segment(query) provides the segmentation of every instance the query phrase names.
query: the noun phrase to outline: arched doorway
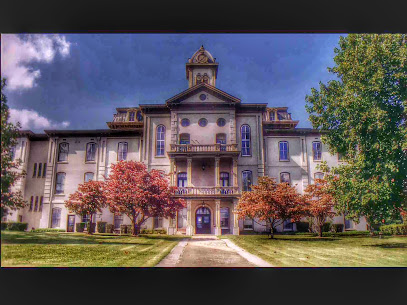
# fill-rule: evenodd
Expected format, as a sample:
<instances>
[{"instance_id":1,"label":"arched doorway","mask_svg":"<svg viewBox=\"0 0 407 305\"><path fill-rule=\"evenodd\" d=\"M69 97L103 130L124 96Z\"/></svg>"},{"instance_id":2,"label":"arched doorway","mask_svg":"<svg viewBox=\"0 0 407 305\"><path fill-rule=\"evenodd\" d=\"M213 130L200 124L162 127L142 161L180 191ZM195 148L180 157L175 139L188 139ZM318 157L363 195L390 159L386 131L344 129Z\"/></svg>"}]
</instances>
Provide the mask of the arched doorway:
<instances>
[{"instance_id":1,"label":"arched doorway","mask_svg":"<svg viewBox=\"0 0 407 305\"><path fill-rule=\"evenodd\" d=\"M196 212L196 234L210 234L211 232L211 213L208 207L200 207Z\"/></svg>"}]
</instances>

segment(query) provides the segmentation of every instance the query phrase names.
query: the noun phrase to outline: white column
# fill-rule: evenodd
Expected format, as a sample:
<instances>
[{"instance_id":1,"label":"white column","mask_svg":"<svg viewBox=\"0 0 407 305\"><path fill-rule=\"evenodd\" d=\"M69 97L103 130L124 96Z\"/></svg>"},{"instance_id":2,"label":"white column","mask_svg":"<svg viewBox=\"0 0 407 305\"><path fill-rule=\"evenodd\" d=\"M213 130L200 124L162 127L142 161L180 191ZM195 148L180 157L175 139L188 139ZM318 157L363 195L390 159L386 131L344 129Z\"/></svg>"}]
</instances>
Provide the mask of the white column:
<instances>
[{"instance_id":1,"label":"white column","mask_svg":"<svg viewBox=\"0 0 407 305\"><path fill-rule=\"evenodd\" d=\"M187 199L187 222L186 235L192 236L194 232L194 228L192 224L192 201L191 199Z\"/></svg>"},{"instance_id":2,"label":"white column","mask_svg":"<svg viewBox=\"0 0 407 305\"><path fill-rule=\"evenodd\" d=\"M233 235L238 235L240 234L239 229L238 220L238 216L236 212L236 208L238 203L238 199L234 199L233 204L234 202L233 215Z\"/></svg>"},{"instance_id":3,"label":"white column","mask_svg":"<svg viewBox=\"0 0 407 305\"><path fill-rule=\"evenodd\" d=\"M218 187L220 186L220 159L219 157L215 157L215 186Z\"/></svg>"},{"instance_id":4,"label":"white column","mask_svg":"<svg viewBox=\"0 0 407 305\"><path fill-rule=\"evenodd\" d=\"M234 157L233 160L232 170L233 182L233 187L238 187L238 162L237 157Z\"/></svg>"},{"instance_id":5,"label":"white column","mask_svg":"<svg viewBox=\"0 0 407 305\"><path fill-rule=\"evenodd\" d=\"M215 202L216 207L215 216L215 223L216 227L215 228L215 235L221 235L220 217L220 199L216 199Z\"/></svg>"},{"instance_id":6,"label":"white column","mask_svg":"<svg viewBox=\"0 0 407 305\"><path fill-rule=\"evenodd\" d=\"M187 158L187 186L190 187L192 186L192 158Z\"/></svg>"}]
</instances>

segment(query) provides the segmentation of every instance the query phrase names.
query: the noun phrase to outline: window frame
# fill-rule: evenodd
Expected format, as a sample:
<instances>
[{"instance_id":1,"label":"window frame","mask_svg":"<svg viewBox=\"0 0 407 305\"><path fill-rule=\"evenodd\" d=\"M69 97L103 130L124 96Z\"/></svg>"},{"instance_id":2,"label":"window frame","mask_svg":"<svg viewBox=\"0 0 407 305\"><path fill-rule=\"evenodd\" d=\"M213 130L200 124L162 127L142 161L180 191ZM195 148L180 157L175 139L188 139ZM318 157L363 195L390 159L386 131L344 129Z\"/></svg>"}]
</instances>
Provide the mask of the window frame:
<instances>
[{"instance_id":1,"label":"window frame","mask_svg":"<svg viewBox=\"0 0 407 305\"><path fill-rule=\"evenodd\" d=\"M34 163L33 171L33 175L32 178L36 178L37 176L37 163Z\"/></svg>"},{"instance_id":2,"label":"window frame","mask_svg":"<svg viewBox=\"0 0 407 305\"><path fill-rule=\"evenodd\" d=\"M222 127L226 126L226 119L224 118L218 118L217 121L217 125L218 127ZM223 126L222 124L221 126L220 122L224 122Z\"/></svg>"},{"instance_id":3,"label":"window frame","mask_svg":"<svg viewBox=\"0 0 407 305\"><path fill-rule=\"evenodd\" d=\"M188 145L190 144L190 134L188 133L181 133L179 136L179 144ZM188 137L188 143L182 143L183 139L182 141L182 137Z\"/></svg>"},{"instance_id":4,"label":"window frame","mask_svg":"<svg viewBox=\"0 0 407 305\"><path fill-rule=\"evenodd\" d=\"M166 137L165 135L166 131L166 127L163 125L161 124L156 127L155 146L155 156L158 157L165 157L165 145ZM159 139L159 135L162 135L162 139ZM162 148L162 154L161 151L161 146Z\"/></svg>"},{"instance_id":5,"label":"window frame","mask_svg":"<svg viewBox=\"0 0 407 305\"><path fill-rule=\"evenodd\" d=\"M163 217L154 217L153 220L153 229L156 229L163 228Z\"/></svg>"},{"instance_id":6,"label":"window frame","mask_svg":"<svg viewBox=\"0 0 407 305\"><path fill-rule=\"evenodd\" d=\"M32 196L30 197L30 201L29 210L30 212L33 211L34 203L34 196Z\"/></svg>"},{"instance_id":7,"label":"window frame","mask_svg":"<svg viewBox=\"0 0 407 305\"><path fill-rule=\"evenodd\" d=\"M220 172L219 177L220 186L223 187L229 187L230 185L230 173L228 172ZM224 181L227 181L227 186L224 186L222 182ZM227 180L226 178L227 176Z\"/></svg>"},{"instance_id":8,"label":"window frame","mask_svg":"<svg viewBox=\"0 0 407 305\"><path fill-rule=\"evenodd\" d=\"M35 196L35 199L34 210L32 211L37 212L38 211L39 197L40 196Z\"/></svg>"},{"instance_id":9,"label":"window frame","mask_svg":"<svg viewBox=\"0 0 407 305\"><path fill-rule=\"evenodd\" d=\"M187 172L179 172L177 175L177 187L187 187L188 175L187 177ZM183 186L179 186L180 182L179 184L180 181L184 181L186 182L182 184L187 184Z\"/></svg>"},{"instance_id":10,"label":"window frame","mask_svg":"<svg viewBox=\"0 0 407 305\"><path fill-rule=\"evenodd\" d=\"M244 157L250 157L252 156L251 143L251 129L250 125L246 124L243 124L241 127L241 133L240 131L241 139L241 156ZM244 153L244 149L246 149L248 150L248 154L246 154ZM246 148L243 144L244 142L249 144L248 145ZM246 127L248 131L243 132ZM246 135L244 139L243 134L245 134Z\"/></svg>"},{"instance_id":11,"label":"window frame","mask_svg":"<svg viewBox=\"0 0 407 305\"><path fill-rule=\"evenodd\" d=\"M59 142L58 149L58 157L57 162L62 163L68 163L69 153L69 143L67 142L61 142L60 144ZM67 151L65 152L61 152L61 148L63 144L64 146L66 143L67 149ZM64 154L66 154L66 160L61 160L61 153Z\"/></svg>"},{"instance_id":12,"label":"window frame","mask_svg":"<svg viewBox=\"0 0 407 305\"><path fill-rule=\"evenodd\" d=\"M55 228L60 227L61 215L62 209L59 207L53 207L52 209L51 226L53 228ZM54 211L58 211L58 213L54 213ZM58 216L59 217L54 217L54 215ZM57 220L57 223L55 223L55 220Z\"/></svg>"},{"instance_id":13,"label":"window frame","mask_svg":"<svg viewBox=\"0 0 407 305\"><path fill-rule=\"evenodd\" d=\"M43 167L43 171L42 178L45 178L46 176L47 163L45 162Z\"/></svg>"},{"instance_id":14,"label":"window frame","mask_svg":"<svg viewBox=\"0 0 407 305\"><path fill-rule=\"evenodd\" d=\"M134 111L129 111L129 122L135 122L136 116L136 112Z\"/></svg>"},{"instance_id":15,"label":"window frame","mask_svg":"<svg viewBox=\"0 0 407 305\"><path fill-rule=\"evenodd\" d=\"M200 118L198 121L198 126L203 128L207 126L208 124L208 120L205 118ZM201 125L202 124L204 125Z\"/></svg>"},{"instance_id":16,"label":"window frame","mask_svg":"<svg viewBox=\"0 0 407 305\"><path fill-rule=\"evenodd\" d=\"M230 225L230 208L228 207L221 207L220 210L220 225L221 229L229 229ZM225 211L227 211L227 217L222 217L222 210ZM227 225L223 225L222 227L222 219L227 219Z\"/></svg>"},{"instance_id":17,"label":"window frame","mask_svg":"<svg viewBox=\"0 0 407 305\"><path fill-rule=\"evenodd\" d=\"M180 122L180 124L182 127L186 127L190 126L190 120L187 118L182 118Z\"/></svg>"},{"instance_id":18,"label":"window frame","mask_svg":"<svg viewBox=\"0 0 407 305\"><path fill-rule=\"evenodd\" d=\"M243 230L247 230L252 231L254 230L254 219L246 216L246 217L243 218ZM251 227L246 227L245 221L246 223L247 221L251 221Z\"/></svg>"},{"instance_id":19,"label":"window frame","mask_svg":"<svg viewBox=\"0 0 407 305\"><path fill-rule=\"evenodd\" d=\"M314 141L313 140L312 145L313 161L322 161L322 142L320 141ZM320 151L319 150L320 156L320 158L318 159L315 158L315 154L317 150L314 148L314 144L316 144L319 143Z\"/></svg>"},{"instance_id":20,"label":"window frame","mask_svg":"<svg viewBox=\"0 0 407 305\"><path fill-rule=\"evenodd\" d=\"M43 208L43 196L40 196L40 200L38 212L42 212Z\"/></svg>"},{"instance_id":21,"label":"window frame","mask_svg":"<svg viewBox=\"0 0 407 305\"><path fill-rule=\"evenodd\" d=\"M89 142L86 144L85 161L85 162L89 162L93 163L96 162L97 145L97 143L95 142ZM89 159L88 150L88 146L90 145L94 145L93 160Z\"/></svg>"},{"instance_id":22,"label":"window frame","mask_svg":"<svg viewBox=\"0 0 407 305\"><path fill-rule=\"evenodd\" d=\"M38 163L38 171L37 178L41 178L42 176L42 163Z\"/></svg>"},{"instance_id":23,"label":"window frame","mask_svg":"<svg viewBox=\"0 0 407 305\"><path fill-rule=\"evenodd\" d=\"M55 195L64 195L65 189L65 185L66 173L64 172L58 172L56 173L55 184ZM63 181L62 183L58 183L58 176L63 174ZM58 189L58 185L62 185L62 191L61 193Z\"/></svg>"},{"instance_id":24,"label":"window frame","mask_svg":"<svg viewBox=\"0 0 407 305\"><path fill-rule=\"evenodd\" d=\"M124 142L118 142L117 155L117 161L125 161L127 160L128 148L128 142L122 141ZM121 152L120 147L126 147L125 154L125 158L123 158L124 152L123 148ZM119 156L122 155L121 157Z\"/></svg>"},{"instance_id":25,"label":"window frame","mask_svg":"<svg viewBox=\"0 0 407 305\"><path fill-rule=\"evenodd\" d=\"M288 162L290 161L289 148L289 142L287 141L279 141L279 161L282 162ZM286 153L287 159L282 159L281 156L282 149L280 148L282 148L282 144L286 144Z\"/></svg>"}]
</instances>

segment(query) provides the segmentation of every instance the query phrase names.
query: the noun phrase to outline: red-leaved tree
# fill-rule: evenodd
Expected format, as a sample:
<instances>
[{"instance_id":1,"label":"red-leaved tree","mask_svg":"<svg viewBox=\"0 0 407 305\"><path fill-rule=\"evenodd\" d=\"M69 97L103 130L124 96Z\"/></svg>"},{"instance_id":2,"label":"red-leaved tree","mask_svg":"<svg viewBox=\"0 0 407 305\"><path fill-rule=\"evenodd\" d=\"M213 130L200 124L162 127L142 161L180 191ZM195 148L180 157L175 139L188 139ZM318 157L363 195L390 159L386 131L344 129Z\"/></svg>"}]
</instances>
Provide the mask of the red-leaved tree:
<instances>
[{"instance_id":1,"label":"red-leaved tree","mask_svg":"<svg viewBox=\"0 0 407 305\"><path fill-rule=\"evenodd\" d=\"M92 234L93 215L97 212L102 213L102 208L106 207L106 198L104 190L104 182L100 181L94 181L90 180L90 181L78 185L78 190L74 193L69 195L69 199L65 201L65 205L71 213L75 213L82 216L89 215L90 217L90 223L88 226L88 234Z\"/></svg>"},{"instance_id":2,"label":"red-leaved tree","mask_svg":"<svg viewBox=\"0 0 407 305\"><path fill-rule=\"evenodd\" d=\"M110 173L106 183L106 195L109 208L112 213L119 214L123 213L129 217L132 222L133 229L131 234L138 235L142 224L150 217L155 217L174 218L177 211L185 207L185 201L182 199L172 198L177 188L170 186L168 176L164 172L154 169L148 172L144 163L133 161L121 161L115 164L112 164Z\"/></svg>"},{"instance_id":3,"label":"red-leaved tree","mask_svg":"<svg viewBox=\"0 0 407 305\"><path fill-rule=\"evenodd\" d=\"M306 199L308 216L313 217L316 225L318 228L319 236L322 237L323 227L324 224L327 219L332 217L336 214L333 210L334 204L335 203L334 198L330 192L329 188L328 181L324 179L316 179L314 184L310 184L306 187L304 197Z\"/></svg>"},{"instance_id":4,"label":"red-leaved tree","mask_svg":"<svg viewBox=\"0 0 407 305\"><path fill-rule=\"evenodd\" d=\"M243 192L237 207L237 212L240 218L249 217L253 219L257 219L261 221L265 221L271 230L270 234L270 238L274 238L274 227L281 224L286 220L291 220L292 222L300 220L306 211L305 204L303 197L299 194L295 188L287 183L276 184L275 178L264 176L258 178L258 185L253 185L251 192Z\"/></svg>"}]
</instances>

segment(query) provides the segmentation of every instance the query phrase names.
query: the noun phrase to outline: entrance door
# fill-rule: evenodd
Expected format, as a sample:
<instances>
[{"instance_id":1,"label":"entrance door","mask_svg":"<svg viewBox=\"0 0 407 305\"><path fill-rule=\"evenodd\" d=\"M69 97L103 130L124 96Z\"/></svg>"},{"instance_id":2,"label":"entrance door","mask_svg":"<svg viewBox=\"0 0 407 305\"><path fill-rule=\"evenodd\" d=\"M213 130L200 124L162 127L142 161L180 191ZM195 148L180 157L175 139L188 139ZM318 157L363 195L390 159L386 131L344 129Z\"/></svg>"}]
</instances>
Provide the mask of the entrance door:
<instances>
[{"instance_id":1,"label":"entrance door","mask_svg":"<svg viewBox=\"0 0 407 305\"><path fill-rule=\"evenodd\" d=\"M196 234L210 234L211 232L211 214L209 209L205 207L200 207L196 212Z\"/></svg>"},{"instance_id":2,"label":"entrance door","mask_svg":"<svg viewBox=\"0 0 407 305\"><path fill-rule=\"evenodd\" d=\"M68 219L67 232L74 232L75 222L75 215L68 215Z\"/></svg>"}]
</instances>

